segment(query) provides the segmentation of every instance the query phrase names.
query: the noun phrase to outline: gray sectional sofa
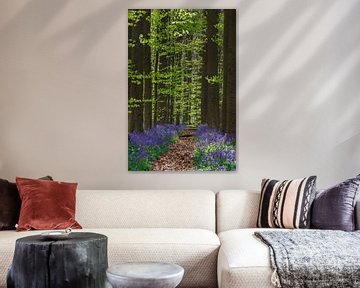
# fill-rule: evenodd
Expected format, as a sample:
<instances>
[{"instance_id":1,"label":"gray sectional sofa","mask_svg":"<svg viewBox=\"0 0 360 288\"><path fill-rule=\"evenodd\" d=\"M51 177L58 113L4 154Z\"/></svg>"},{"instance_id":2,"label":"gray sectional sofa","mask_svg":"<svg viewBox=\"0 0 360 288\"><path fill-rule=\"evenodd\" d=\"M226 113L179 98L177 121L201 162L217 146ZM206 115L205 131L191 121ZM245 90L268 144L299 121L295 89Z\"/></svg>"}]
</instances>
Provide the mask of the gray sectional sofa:
<instances>
[{"instance_id":1,"label":"gray sectional sofa","mask_svg":"<svg viewBox=\"0 0 360 288\"><path fill-rule=\"evenodd\" d=\"M227 190L216 193L206 190L77 190L77 197L76 218L86 231L101 233L108 237L108 255L109 265L122 262L143 261L162 261L175 263L184 267L185 271L184 277L179 287L218 287L222 288L251 287L273 287L270 280L271 272L268 247L253 236L253 231L258 230L255 226L259 201L259 192L255 191ZM29 231L25 232L7 231L0 231L0 288L6 287L6 277L7 269L11 265L16 239L25 236L37 234L45 231ZM360 210L356 215L360 216Z\"/></svg>"}]
</instances>

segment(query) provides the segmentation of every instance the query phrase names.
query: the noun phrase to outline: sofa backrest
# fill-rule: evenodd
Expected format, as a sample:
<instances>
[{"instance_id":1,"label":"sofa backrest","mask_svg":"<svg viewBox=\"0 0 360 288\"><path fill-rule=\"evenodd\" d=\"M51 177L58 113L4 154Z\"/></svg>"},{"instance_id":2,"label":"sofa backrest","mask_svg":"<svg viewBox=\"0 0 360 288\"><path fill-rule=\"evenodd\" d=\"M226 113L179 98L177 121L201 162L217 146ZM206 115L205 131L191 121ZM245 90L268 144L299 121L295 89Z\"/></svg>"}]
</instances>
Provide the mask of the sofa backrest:
<instances>
[{"instance_id":1,"label":"sofa backrest","mask_svg":"<svg viewBox=\"0 0 360 288\"><path fill-rule=\"evenodd\" d=\"M234 190L224 190L216 193L217 221L217 233L228 230L243 228L255 228L256 226L260 197L260 191ZM360 230L360 199L357 200L355 211L356 230Z\"/></svg>"},{"instance_id":2,"label":"sofa backrest","mask_svg":"<svg viewBox=\"0 0 360 288\"><path fill-rule=\"evenodd\" d=\"M242 228L252 228L256 227L256 223L259 203L260 199L260 191L234 190L224 190L216 193L217 219L217 233L228 230Z\"/></svg>"},{"instance_id":3,"label":"sofa backrest","mask_svg":"<svg viewBox=\"0 0 360 288\"><path fill-rule=\"evenodd\" d=\"M259 191L235 190L222 190L216 194L216 222L217 220L216 229L217 233L228 230L242 228L252 228L256 227L256 222L258 210L259 209L260 193Z\"/></svg>"},{"instance_id":4,"label":"sofa backrest","mask_svg":"<svg viewBox=\"0 0 360 288\"><path fill-rule=\"evenodd\" d=\"M215 193L208 190L78 190L76 196L76 218L81 225L85 228L200 228L215 231Z\"/></svg>"}]
</instances>

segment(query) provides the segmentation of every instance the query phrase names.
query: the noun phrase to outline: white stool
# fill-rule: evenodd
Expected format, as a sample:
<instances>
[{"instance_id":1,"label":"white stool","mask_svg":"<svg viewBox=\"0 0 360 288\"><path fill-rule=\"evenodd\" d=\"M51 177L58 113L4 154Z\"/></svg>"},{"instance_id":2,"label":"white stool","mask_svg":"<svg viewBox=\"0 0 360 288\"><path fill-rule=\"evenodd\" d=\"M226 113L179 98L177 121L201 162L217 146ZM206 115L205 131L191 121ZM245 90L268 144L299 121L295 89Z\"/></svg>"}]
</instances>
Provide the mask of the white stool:
<instances>
[{"instance_id":1,"label":"white stool","mask_svg":"<svg viewBox=\"0 0 360 288\"><path fill-rule=\"evenodd\" d=\"M184 270L181 266L169 263L153 262L135 262L129 263L119 264L109 267L106 272L108 280L114 288L173 288L177 287L183 278Z\"/></svg>"}]
</instances>

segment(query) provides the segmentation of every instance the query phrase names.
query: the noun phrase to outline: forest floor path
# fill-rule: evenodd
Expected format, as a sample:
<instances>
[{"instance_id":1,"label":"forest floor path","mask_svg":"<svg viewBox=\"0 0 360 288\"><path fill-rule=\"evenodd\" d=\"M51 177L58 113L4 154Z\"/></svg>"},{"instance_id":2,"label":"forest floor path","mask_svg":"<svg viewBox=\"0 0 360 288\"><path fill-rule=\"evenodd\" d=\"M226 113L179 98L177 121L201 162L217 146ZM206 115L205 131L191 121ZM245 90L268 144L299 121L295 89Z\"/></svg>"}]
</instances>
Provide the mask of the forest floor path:
<instances>
[{"instance_id":1,"label":"forest floor path","mask_svg":"<svg viewBox=\"0 0 360 288\"><path fill-rule=\"evenodd\" d=\"M184 130L182 134L179 138L175 143L171 145L169 151L160 156L158 160L153 163L152 167L152 171L194 171L194 151L196 147L196 141L193 136L196 130L189 128Z\"/></svg>"}]
</instances>

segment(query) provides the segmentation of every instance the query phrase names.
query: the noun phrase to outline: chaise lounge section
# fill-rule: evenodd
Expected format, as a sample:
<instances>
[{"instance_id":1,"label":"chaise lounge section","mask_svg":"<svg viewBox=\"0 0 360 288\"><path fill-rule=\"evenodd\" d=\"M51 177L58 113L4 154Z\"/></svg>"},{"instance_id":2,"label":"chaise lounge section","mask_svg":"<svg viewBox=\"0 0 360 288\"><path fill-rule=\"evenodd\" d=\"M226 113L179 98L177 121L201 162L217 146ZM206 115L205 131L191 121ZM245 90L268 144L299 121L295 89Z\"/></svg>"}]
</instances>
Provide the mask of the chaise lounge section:
<instances>
[{"instance_id":1,"label":"chaise lounge section","mask_svg":"<svg viewBox=\"0 0 360 288\"><path fill-rule=\"evenodd\" d=\"M268 246L254 236L254 231L271 230L268 228L255 228L256 224L260 198L260 191L231 190L224 190L217 193L217 231L221 244L218 257L218 288L258 287L267 288L273 288L274 286L271 282L271 277L273 272L270 266L270 255ZM360 219L360 202L357 202L356 210L357 220L357 229L359 229Z\"/></svg>"}]
</instances>

